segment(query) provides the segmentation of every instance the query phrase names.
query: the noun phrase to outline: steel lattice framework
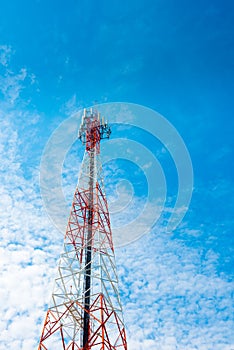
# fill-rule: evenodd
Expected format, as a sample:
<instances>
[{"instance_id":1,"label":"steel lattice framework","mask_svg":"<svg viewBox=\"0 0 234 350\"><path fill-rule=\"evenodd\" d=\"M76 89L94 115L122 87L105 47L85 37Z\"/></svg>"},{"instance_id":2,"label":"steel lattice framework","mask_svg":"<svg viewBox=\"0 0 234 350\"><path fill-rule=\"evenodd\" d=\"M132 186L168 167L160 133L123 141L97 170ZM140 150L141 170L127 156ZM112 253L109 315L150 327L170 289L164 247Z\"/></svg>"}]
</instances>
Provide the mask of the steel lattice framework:
<instances>
[{"instance_id":1,"label":"steel lattice framework","mask_svg":"<svg viewBox=\"0 0 234 350\"><path fill-rule=\"evenodd\" d=\"M104 188L100 158L100 141L104 138L109 138L111 132L109 126L100 117L98 111L84 111L79 136L86 149L79 178L78 185L75 192L64 240L64 244L58 267L58 273L53 290L51 305L47 312L39 344L38 350L104 350L127 349L126 337L121 306L118 289L118 283L109 214Z\"/></svg>"}]
</instances>

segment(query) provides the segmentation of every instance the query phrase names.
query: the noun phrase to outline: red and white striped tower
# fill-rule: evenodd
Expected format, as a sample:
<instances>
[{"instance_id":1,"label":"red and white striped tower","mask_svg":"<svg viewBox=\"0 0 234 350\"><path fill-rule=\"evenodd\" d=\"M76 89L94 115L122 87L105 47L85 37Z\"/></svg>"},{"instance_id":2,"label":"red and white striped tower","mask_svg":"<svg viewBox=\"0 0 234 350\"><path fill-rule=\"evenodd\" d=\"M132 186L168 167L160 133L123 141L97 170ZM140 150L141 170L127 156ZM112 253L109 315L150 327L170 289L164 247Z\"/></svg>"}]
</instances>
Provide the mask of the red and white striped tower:
<instances>
[{"instance_id":1,"label":"red and white striped tower","mask_svg":"<svg viewBox=\"0 0 234 350\"><path fill-rule=\"evenodd\" d=\"M40 350L127 350L127 345L121 305L119 296L117 275L108 207L104 189L100 158L100 141L105 138L109 138L111 131L104 119L101 120L98 112L91 109L84 112L79 133L79 137L86 148L78 183L75 193L64 240L64 244L58 267L58 272L53 291L51 305L47 312L38 348Z\"/></svg>"}]
</instances>

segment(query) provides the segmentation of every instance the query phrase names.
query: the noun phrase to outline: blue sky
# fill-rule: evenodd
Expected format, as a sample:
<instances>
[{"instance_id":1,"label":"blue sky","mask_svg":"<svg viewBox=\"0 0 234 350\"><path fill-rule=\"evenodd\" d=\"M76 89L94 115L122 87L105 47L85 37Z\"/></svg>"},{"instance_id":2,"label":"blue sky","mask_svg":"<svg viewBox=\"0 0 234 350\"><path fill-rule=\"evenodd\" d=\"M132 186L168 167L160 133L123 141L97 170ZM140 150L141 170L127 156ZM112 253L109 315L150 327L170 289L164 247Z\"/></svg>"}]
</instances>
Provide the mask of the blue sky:
<instances>
[{"instance_id":1,"label":"blue sky","mask_svg":"<svg viewBox=\"0 0 234 350\"><path fill-rule=\"evenodd\" d=\"M10 345L18 349L28 350L36 347L45 313L45 305L49 300L56 271L56 264L62 245L62 237L47 216L40 194L39 178L41 157L49 137L58 126L80 108L107 102L131 102L148 107L162 114L177 130L186 144L192 161L194 174L194 191L188 212L178 228L168 235L163 230L166 213L148 234L130 245L116 249L116 255L130 349L234 349L233 288L233 150L234 32L234 6L232 1L120 1L80 1L10 0L0 4L0 54L1 216L1 277L0 289L3 318L0 322L0 349ZM141 207L147 192L143 171L132 164L115 160L105 166L108 200L113 201L116 189L112 186L125 177L133 186L122 186L124 200L134 192L131 211ZM132 138L153 152L163 168L167 183L166 205L175 200L177 182L176 173L171 157L162 144L143 131L113 127L112 139L120 137ZM64 192L68 203L72 198L83 150L77 141L65 159L63 171ZM123 209L119 214L113 215L113 222L128 220Z\"/></svg>"}]
</instances>

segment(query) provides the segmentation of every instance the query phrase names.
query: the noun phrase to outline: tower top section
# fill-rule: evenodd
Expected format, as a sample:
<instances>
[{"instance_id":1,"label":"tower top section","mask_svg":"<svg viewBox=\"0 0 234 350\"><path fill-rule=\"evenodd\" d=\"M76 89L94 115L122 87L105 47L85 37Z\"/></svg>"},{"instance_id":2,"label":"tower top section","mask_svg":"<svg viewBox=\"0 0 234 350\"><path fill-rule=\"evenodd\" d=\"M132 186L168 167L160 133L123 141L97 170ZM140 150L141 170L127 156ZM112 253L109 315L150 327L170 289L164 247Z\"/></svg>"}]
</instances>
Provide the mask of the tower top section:
<instances>
[{"instance_id":1,"label":"tower top section","mask_svg":"<svg viewBox=\"0 0 234 350\"><path fill-rule=\"evenodd\" d=\"M86 145L86 151L90 151L96 148L96 149L99 153L100 145L100 141L103 139L109 138L111 133L111 130L107 122L104 118L105 117L101 117L99 112L97 111L92 108L89 110L84 109L81 125L80 127L78 136L82 143Z\"/></svg>"}]
</instances>

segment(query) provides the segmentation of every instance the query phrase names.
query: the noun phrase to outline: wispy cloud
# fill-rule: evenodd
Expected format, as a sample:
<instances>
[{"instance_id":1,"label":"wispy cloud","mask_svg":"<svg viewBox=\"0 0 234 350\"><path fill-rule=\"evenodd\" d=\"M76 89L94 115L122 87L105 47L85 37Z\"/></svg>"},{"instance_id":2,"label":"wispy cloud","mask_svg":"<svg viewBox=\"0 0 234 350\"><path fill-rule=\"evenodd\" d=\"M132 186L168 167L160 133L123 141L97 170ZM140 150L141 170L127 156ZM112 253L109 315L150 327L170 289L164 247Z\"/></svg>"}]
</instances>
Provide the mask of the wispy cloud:
<instances>
[{"instance_id":1,"label":"wispy cloud","mask_svg":"<svg viewBox=\"0 0 234 350\"><path fill-rule=\"evenodd\" d=\"M0 257L1 273L0 278L1 312L2 316L0 324L0 340L1 348L5 348L10 345L14 346L18 349L31 349L36 347L37 330L38 320L42 312L45 299L45 295L49 295L47 287L47 282L50 286L49 275L45 272L45 263L56 258L56 253L51 254L50 251L42 250L48 242L48 238L46 230L47 225L50 225L41 209L37 207L39 194L35 190L34 184L24 178L20 169L17 151L17 137L16 132L12 130L13 126L5 123L4 128L0 133L3 140L5 135L13 142L8 142L8 146L1 155L1 163L2 169L0 177L1 179L0 194L1 200L1 240ZM49 266L47 268L51 270Z\"/></svg>"},{"instance_id":2,"label":"wispy cloud","mask_svg":"<svg viewBox=\"0 0 234 350\"><path fill-rule=\"evenodd\" d=\"M10 64L11 58L14 53L11 47L6 45L0 45L0 70L2 74L0 76L0 96L1 104L5 104L5 107L9 105L13 106L19 98L22 90L24 89L26 80L27 80L27 84L35 84L35 75L31 73L30 74L26 68L21 68L17 73L12 70ZM25 105L25 100L24 103Z\"/></svg>"},{"instance_id":3,"label":"wispy cloud","mask_svg":"<svg viewBox=\"0 0 234 350\"><path fill-rule=\"evenodd\" d=\"M49 293L47 285L52 283L53 268L57 255L52 244L49 244L50 248L45 248L49 241L56 241L56 233L42 209L38 184L38 170L33 173L29 179L25 178L22 168L23 160L23 143L27 140L22 140L19 135L21 129L27 128L31 135L35 132L34 127L38 119L38 115L25 109L25 103L20 101L20 93L24 87L31 83L27 78L28 74L26 69L22 69L19 73L14 74L9 67L11 49L5 46L1 47L1 62L3 69L3 75L0 79L0 91L4 98L0 100L0 114L1 118L0 129L0 203L1 210L0 215L1 238L0 257L1 272L0 277L0 295L1 301L0 305L2 318L0 324L0 349L12 346L18 349L28 350L36 347L42 315L44 316L44 302L49 300ZM39 159L36 155L34 166L36 170ZM51 235L47 234L47 227L50 227ZM45 268L51 271L48 276Z\"/></svg>"},{"instance_id":4,"label":"wispy cloud","mask_svg":"<svg viewBox=\"0 0 234 350\"><path fill-rule=\"evenodd\" d=\"M12 47L8 45L0 45L0 65L1 65L6 68L7 67L8 67L10 60L10 59L12 55Z\"/></svg>"},{"instance_id":5,"label":"wispy cloud","mask_svg":"<svg viewBox=\"0 0 234 350\"><path fill-rule=\"evenodd\" d=\"M233 306L232 294L233 290L233 284L229 282L227 278L218 276L215 267L218 262L218 257L211 249L202 263L202 253L197 249L187 247L177 240L173 240L170 236L163 234L159 229L154 234L148 235L128 248L117 250L117 260L119 268L120 282L128 332L130 349L163 349L167 350L180 349L232 349L234 342L232 329L234 325L232 314Z\"/></svg>"}]
</instances>

